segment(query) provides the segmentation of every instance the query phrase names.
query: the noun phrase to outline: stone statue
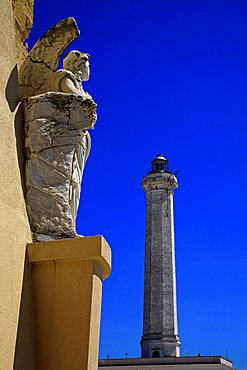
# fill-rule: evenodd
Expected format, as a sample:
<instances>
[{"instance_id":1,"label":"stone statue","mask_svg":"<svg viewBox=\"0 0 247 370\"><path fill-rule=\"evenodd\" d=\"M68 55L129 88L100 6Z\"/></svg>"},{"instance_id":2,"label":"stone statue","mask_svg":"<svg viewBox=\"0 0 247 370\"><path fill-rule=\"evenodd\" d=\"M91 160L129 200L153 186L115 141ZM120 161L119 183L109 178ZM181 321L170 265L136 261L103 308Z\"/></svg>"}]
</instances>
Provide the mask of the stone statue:
<instances>
[{"instance_id":1,"label":"stone statue","mask_svg":"<svg viewBox=\"0 0 247 370\"><path fill-rule=\"evenodd\" d=\"M76 236L75 222L79 203L83 170L90 151L90 138L88 130L93 128L96 121L96 105L91 96L83 90L82 81L88 81L90 72L89 67L89 54L75 50L71 51L63 58L63 69L56 70L62 53L74 39L78 37L79 31L73 18L69 18L60 22L50 29L35 45L29 54L20 70L20 93L23 99L25 124L24 128L26 160L26 203L32 231L36 240L42 240Z\"/></svg>"}]
</instances>

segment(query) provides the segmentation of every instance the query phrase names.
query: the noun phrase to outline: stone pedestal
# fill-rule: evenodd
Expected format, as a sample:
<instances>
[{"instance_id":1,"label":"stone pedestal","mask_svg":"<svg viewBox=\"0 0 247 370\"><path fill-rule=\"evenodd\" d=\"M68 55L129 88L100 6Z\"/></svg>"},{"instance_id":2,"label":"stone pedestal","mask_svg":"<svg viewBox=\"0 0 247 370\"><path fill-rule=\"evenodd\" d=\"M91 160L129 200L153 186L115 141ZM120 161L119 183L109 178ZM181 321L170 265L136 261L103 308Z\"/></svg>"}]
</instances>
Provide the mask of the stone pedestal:
<instances>
[{"instance_id":1,"label":"stone pedestal","mask_svg":"<svg viewBox=\"0 0 247 370\"><path fill-rule=\"evenodd\" d=\"M80 237L56 241L40 242L28 244L27 251L32 276L35 306L38 370L96 370L98 365L98 351L100 320L102 287L102 281L109 276L111 267L111 251L109 246L102 236L95 236L91 237Z\"/></svg>"}]
</instances>

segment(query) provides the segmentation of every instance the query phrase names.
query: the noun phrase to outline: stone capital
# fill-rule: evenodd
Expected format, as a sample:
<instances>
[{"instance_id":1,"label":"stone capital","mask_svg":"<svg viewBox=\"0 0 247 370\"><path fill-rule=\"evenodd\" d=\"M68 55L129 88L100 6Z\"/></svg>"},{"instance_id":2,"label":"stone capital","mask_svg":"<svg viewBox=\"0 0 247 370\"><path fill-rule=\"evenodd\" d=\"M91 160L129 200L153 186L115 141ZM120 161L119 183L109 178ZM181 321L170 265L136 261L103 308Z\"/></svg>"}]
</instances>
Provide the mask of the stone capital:
<instances>
[{"instance_id":1,"label":"stone capital","mask_svg":"<svg viewBox=\"0 0 247 370\"><path fill-rule=\"evenodd\" d=\"M176 176L170 173L151 173L144 177L142 181L142 186L145 192L148 192L154 190L163 190L172 191L177 189L178 188L178 184Z\"/></svg>"},{"instance_id":2,"label":"stone capital","mask_svg":"<svg viewBox=\"0 0 247 370\"><path fill-rule=\"evenodd\" d=\"M27 249L29 263L34 264L41 263L58 262L83 261L89 260L97 262L100 267L101 272L99 277L104 280L110 275L111 267L111 250L107 242L102 235L97 236L68 238L60 240L56 240L40 242L36 242L28 244Z\"/></svg>"}]
</instances>

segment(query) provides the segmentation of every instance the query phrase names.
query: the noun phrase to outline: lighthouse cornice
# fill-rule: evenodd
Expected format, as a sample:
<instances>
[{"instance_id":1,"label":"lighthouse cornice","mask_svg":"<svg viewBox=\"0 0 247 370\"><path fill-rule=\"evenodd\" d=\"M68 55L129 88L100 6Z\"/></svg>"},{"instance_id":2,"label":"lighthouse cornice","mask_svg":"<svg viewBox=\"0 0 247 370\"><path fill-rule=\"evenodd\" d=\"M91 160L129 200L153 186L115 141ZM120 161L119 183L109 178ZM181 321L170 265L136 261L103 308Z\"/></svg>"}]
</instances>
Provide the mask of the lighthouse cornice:
<instances>
[{"instance_id":1,"label":"lighthouse cornice","mask_svg":"<svg viewBox=\"0 0 247 370\"><path fill-rule=\"evenodd\" d=\"M147 192L154 190L167 190L172 191L177 189L178 188L178 184L176 176L170 173L151 173L144 177L142 181L142 187L146 193Z\"/></svg>"}]
</instances>

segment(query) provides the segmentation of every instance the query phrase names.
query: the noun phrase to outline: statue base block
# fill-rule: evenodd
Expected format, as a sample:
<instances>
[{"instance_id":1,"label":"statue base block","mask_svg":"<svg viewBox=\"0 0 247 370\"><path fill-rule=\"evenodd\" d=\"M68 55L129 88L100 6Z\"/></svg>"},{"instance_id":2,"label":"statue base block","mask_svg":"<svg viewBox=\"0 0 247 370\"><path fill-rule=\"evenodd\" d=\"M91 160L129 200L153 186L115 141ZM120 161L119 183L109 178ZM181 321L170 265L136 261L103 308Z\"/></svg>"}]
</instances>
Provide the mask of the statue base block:
<instances>
[{"instance_id":1,"label":"statue base block","mask_svg":"<svg viewBox=\"0 0 247 370\"><path fill-rule=\"evenodd\" d=\"M31 269L35 306L37 349L37 361L39 370L64 370L68 369L87 370L95 370L98 366L98 351L102 288L102 281L109 276L111 268L111 250L105 239L101 236L93 236L89 237L78 237L71 239L29 243L27 249L28 259Z\"/></svg>"},{"instance_id":2,"label":"statue base block","mask_svg":"<svg viewBox=\"0 0 247 370\"><path fill-rule=\"evenodd\" d=\"M24 99L23 106L25 124L24 128L26 161L25 168L26 190L26 204L32 232L36 234L42 234L64 238L76 236L75 221L79 202L83 170L90 150L90 137L87 130L94 126L96 105L92 100L85 100L81 97L71 94L50 92L44 94Z\"/></svg>"}]
</instances>

